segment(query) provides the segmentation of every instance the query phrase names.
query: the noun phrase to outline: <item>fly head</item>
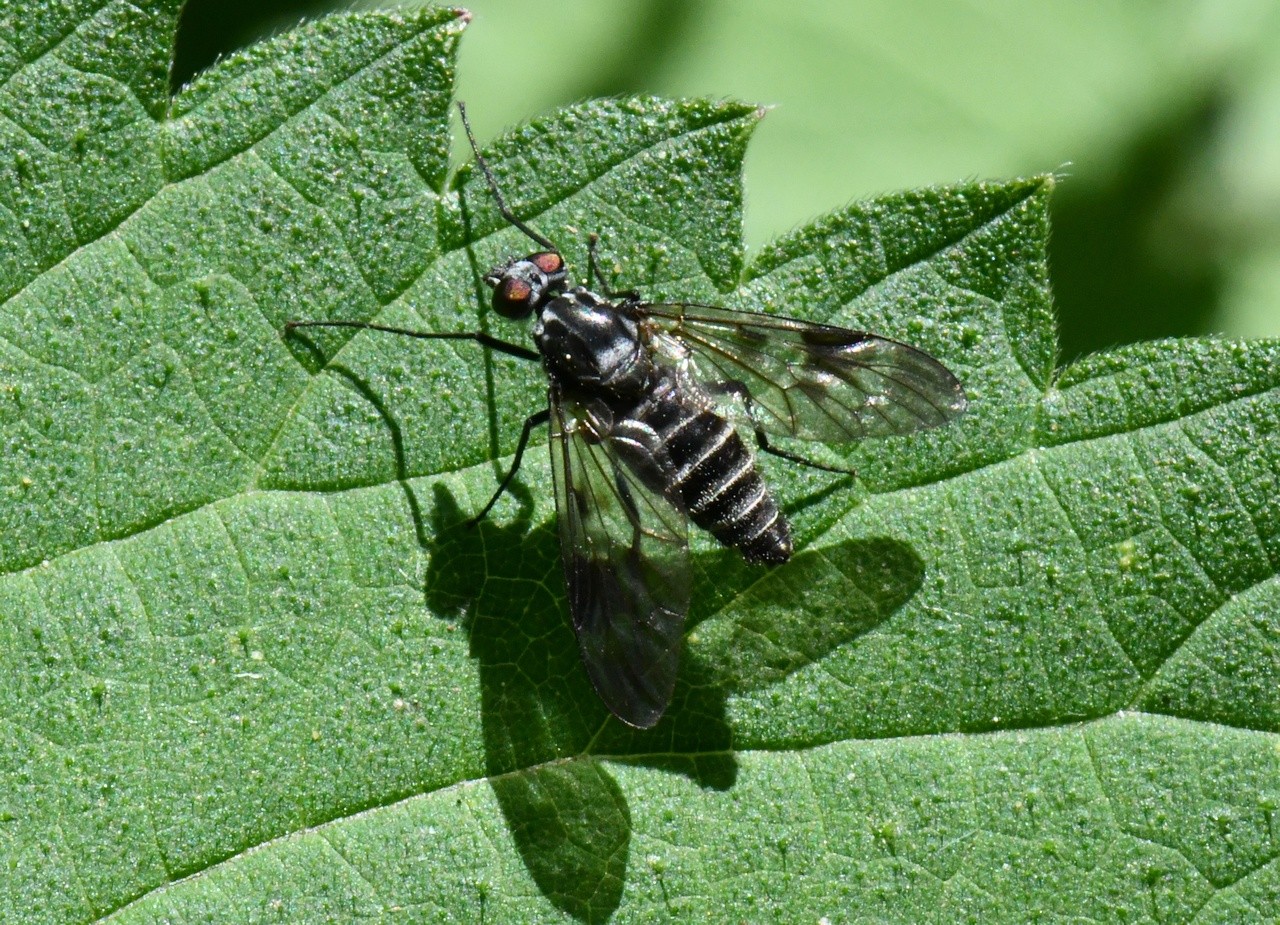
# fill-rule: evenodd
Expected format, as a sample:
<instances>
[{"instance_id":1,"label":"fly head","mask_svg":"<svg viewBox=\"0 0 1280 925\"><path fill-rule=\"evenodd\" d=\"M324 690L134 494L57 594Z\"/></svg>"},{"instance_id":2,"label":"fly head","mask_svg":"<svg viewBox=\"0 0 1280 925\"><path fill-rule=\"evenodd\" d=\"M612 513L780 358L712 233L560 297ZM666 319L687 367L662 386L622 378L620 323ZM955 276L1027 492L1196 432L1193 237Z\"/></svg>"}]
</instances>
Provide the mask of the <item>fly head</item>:
<instances>
[{"instance_id":1,"label":"fly head","mask_svg":"<svg viewBox=\"0 0 1280 925\"><path fill-rule=\"evenodd\" d=\"M492 304L497 313L508 319L522 319L539 310L550 300L564 292L567 272L563 258L558 251L548 250L513 259L492 269L485 277L485 282L494 289Z\"/></svg>"}]
</instances>

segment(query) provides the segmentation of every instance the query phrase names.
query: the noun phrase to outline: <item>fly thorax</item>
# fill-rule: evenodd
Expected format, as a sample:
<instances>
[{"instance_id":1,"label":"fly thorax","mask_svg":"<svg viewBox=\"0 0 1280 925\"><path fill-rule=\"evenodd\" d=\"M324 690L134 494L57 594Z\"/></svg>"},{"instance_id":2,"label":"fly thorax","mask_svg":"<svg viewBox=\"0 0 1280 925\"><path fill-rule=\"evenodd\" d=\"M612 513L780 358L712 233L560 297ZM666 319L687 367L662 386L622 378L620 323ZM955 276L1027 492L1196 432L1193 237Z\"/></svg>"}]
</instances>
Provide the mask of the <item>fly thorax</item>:
<instances>
[{"instance_id":1,"label":"fly thorax","mask_svg":"<svg viewBox=\"0 0 1280 925\"><path fill-rule=\"evenodd\" d=\"M610 389L617 395L633 393L646 387L651 378L652 362L642 342L636 318L625 307L609 302L581 286L547 303L535 324L533 335L551 377L566 386L590 389Z\"/></svg>"}]
</instances>

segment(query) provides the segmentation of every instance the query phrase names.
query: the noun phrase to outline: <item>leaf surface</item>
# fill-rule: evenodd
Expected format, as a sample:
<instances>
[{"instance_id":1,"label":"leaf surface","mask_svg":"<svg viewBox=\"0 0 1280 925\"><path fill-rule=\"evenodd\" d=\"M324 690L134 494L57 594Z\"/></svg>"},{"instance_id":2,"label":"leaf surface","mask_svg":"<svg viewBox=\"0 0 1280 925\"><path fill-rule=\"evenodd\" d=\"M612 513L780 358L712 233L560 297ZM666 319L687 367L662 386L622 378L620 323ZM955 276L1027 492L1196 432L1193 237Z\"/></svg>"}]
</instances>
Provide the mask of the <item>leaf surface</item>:
<instances>
[{"instance_id":1,"label":"leaf surface","mask_svg":"<svg viewBox=\"0 0 1280 925\"><path fill-rule=\"evenodd\" d=\"M488 150L511 203L583 269L587 233L599 232L608 275L654 299L691 299L846 324L907 341L939 357L964 380L972 411L943 431L820 451L859 469L858 481L766 462L769 479L795 525L799 553L785 568L758 570L701 538L683 669L669 716L648 734L612 722L586 682L564 612L547 460L538 452L488 523L467 530L545 389L538 368L475 347L338 331L282 340L286 319L350 319L526 338L486 310L482 271L530 245L502 220L473 169L448 170L453 55L464 17L436 10L331 16L222 61L170 101L164 81L177 3L0 4L0 562L0 919L17 922L579 920L1268 922L1280 902L1274 813L1280 804L1277 345L1199 340L1137 345L1057 370L1045 250L1051 177L905 192L845 208L744 259L739 166L759 112L741 104L630 99L583 104L521 127Z\"/></svg>"}]
</instances>

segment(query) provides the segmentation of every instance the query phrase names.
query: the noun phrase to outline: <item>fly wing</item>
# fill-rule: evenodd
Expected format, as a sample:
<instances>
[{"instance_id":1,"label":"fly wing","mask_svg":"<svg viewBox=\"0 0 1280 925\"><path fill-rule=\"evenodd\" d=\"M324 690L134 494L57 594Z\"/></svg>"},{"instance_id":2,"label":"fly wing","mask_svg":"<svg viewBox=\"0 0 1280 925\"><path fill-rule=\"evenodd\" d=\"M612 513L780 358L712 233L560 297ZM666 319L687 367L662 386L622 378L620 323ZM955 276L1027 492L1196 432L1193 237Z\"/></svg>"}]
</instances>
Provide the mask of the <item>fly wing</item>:
<instances>
[{"instance_id":1,"label":"fly wing","mask_svg":"<svg viewBox=\"0 0 1280 925\"><path fill-rule=\"evenodd\" d=\"M929 355L911 346L871 334L817 323L705 305L672 303L638 305L638 310L652 328L656 348L687 361L690 384L722 403L727 413L771 434L834 443L913 432L946 424L966 411L967 401L961 383L945 366ZM736 409L725 397L742 399Z\"/></svg>"},{"instance_id":2,"label":"fly wing","mask_svg":"<svg viewBox=\"0 0 1280 925\"><path fill-rule=\"evenodd\" d=\"M551 396L551 448L562 557L572 620L586 670L601 699L615 716L634 727L648 728L658 723L673 694L690 591L686 516L665 497L641 483L614 452L607 437L599 439L554 389Z\"/></svg>"}]
</instances>

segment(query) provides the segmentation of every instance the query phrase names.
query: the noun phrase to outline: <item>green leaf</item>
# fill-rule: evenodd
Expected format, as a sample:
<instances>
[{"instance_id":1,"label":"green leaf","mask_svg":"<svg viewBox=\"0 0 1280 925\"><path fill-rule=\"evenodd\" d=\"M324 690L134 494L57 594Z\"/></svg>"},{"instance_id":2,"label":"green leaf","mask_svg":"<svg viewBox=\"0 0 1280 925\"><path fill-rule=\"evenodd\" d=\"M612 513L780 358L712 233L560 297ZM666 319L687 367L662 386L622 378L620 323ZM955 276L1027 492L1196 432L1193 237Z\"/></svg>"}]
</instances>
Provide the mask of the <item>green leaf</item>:
<instances>
[{"instance_id":1,"label":"green leaf","mask_svg":"<svg viewBox=\"0 0 1280 925\"><path fill-rule=\"evenodd\" d=\"M1052 177L909 192L842 209L745 260L740 241L742 155L759 113L743 104L640 99L589 102L520 128L488 151L507 197L582 270L588 232L600 233L609 276L654 298L692 298L856 325L920 345L961 375L973 404L962 423L941 431L824 452L859 467L858 481L765 463L800 540L791 564L761 571L698 536L690 636L673 709L645 734L611 721L586 681L565 616L546 460L532 453L515 491L478 530L461 525L488 497L545 385L537 369L475 347L329 330L284 341L288 318L349 319L526 337L487 310L481 272L529 243L504 223L475 171L447 169L453 54L465 17L438 10L331 16L223 61L169 101L163 81L178 3L0 3L0 715L0 918L10 922L579 920L1268 922L1280 902L1276 811L1280 801L1278 345L1183 340L1128 348L1057 371L1044 243Z\"/></svg>"}]
</instances>

